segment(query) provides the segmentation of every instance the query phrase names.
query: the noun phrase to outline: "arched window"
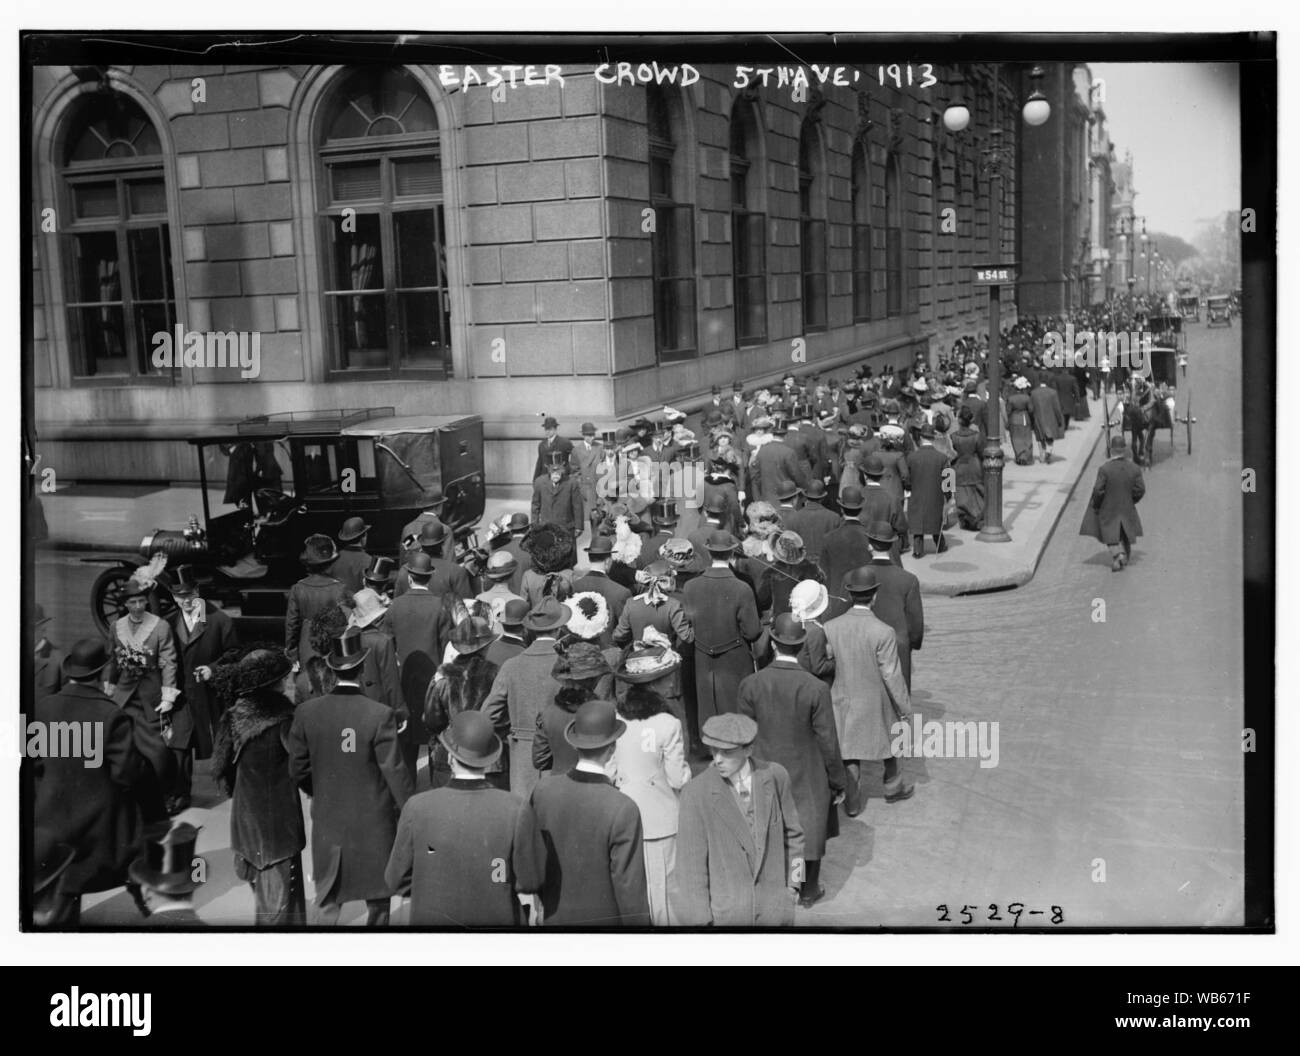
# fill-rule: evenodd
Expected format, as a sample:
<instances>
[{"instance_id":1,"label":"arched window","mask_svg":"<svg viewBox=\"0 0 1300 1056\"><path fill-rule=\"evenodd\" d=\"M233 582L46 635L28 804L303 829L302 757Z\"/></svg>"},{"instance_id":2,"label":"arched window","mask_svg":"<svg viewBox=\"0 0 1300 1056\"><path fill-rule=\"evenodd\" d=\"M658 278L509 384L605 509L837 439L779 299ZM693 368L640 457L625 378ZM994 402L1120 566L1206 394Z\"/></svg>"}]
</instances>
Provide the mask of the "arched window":
<instances>
[{"instance_id":1,"label":"arched window","mask_svg":"<svg viewBox=\"0 0 1300 1056\"><path fill-rule=\"evenodd\" d=\"M60 161L66 206L63 210L65 289L73 375L77 377L171 377L175 367L156 368L152 363L153 335L172 332L176 320L175 293L162 148L158 132L139 105L121 92L107 91L90 94L73 110Z\"/></svg>"},{"instance_id":2,"label":"arched window","mask_svg":"<svg viewBox=\"0 0 1300 1056\"><path fill-rule=\"evenodd\" d=\"M318 152L322 173L319 209L329 249L323 287L332 371L368 371L393 376L452 376L451 323L438 122L431 101L411 73L396 67L363 67L344 77L335 89L319 126Z\"/></svg>"},{"instance_id":3,"label":"arched window","mask_svg":"<svg viewBox=\"0 0 1300 1056\"><path fill-rule=\"evenodd\" d=\"M656 351L661 362L691 358L697 353L696 288L694 251L695 233L688 151L678 145L687 141L681 100L676 92L655 84L646 87L647 122L650 174L650 202L656 218L652 241Z\"/></svg>"},{"instance_id":4,"label":"arched window","mask_svg":"<svg viewBox=\"0 0 1300 1056\"><path fill-rule=\"evenodd\" d=\"M871 265L872 244L870 217L870 185L865 144L860 139L854 146L851 162L852 239L852 279L854 320L858 322L871 320L872 316Z\"/></svg>"},{"instance_id":5,"label":"arched window","mask_svg":"<svg viewBox=\"0 0 1300 1056\"><path fill-rule=\"evenodd\" d=\"M885 172L886 228L886 315L891 316L901 314L903 302L903 241L900 163L896 155L891 155L887 161Z\"/></svg>"},{"instance_id":6,"label":"arched window","mask_svg":"<svg viewBox=\"0 0 1300 1056\"><path fill-rule=\"evenodd\" d=\"M763 186L759 127L752 102L738 100L733 109L730 127L730 173L736 346L760 343L766 341L766 268L765 264L766 216L762 210Z\"/></svg>"},{"instance_id":7,"label":"arched window","mask_svg":"<svg viewBox=\"0 0 1300 1056\"><path fill-rule=\"evenodd\" d=\"M799 145L799 182L803 328L806 333L826 330L827 321L826 178L819 134L815 125L805 121L801 130Z\"/></svg>"}]
</instances>

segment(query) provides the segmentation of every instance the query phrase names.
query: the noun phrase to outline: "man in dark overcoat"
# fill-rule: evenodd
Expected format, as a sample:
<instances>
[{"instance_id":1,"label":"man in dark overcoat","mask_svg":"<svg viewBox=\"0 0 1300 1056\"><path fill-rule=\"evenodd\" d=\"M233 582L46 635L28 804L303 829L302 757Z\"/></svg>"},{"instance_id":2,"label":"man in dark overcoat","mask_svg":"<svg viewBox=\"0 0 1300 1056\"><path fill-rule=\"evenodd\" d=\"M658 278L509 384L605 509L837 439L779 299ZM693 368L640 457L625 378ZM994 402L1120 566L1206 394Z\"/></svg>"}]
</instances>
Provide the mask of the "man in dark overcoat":
<instances>
[{"instance_id":1,"label":"man in dark overcoat","mask_svg":"<svg viewBox=\"0 0 1300 1056\"><path fill-rule=\"evenodd\" d=\"M1081 395L1081 390L1074 374L1062 366L1051 371L1050 376L1051 381L1057 393L1063 417L1063 429L1068 431L1070 423Z\"/></svg>"},{"instance_id":2,"label":"man in dark overcoat","mask_svg":"<svg viewBox=\"0 0 1300 1056\"><path fill-rule=\"evenodd\" d=\"M828 497L826 486L819 478L813 478L804 493L803 505L794 510L793 523L785 523L789 514L782 514L783 524L802 538L808 559L815 562L819 561L823 551L826 537L842 524L841 516L822 504Z\"/></svg>"},{"instance_id":3,"label":"man in dark overcoat","mask_svg":"<svg viewBox=\"0 0 1300 1056\"><path fill-rule=\"evenodd\" d=\"M411 797L403 808L385 876L395 894L411 897L409 923L414 926L455 927L505 927L541 924L541 892L545 871L546 851L532 808L522 797L492 786L486 778L487 769L501 756L502 742L480 711L468 710L455 715L438 739L447 750L453 777L447 785Z\"/></svg>"},{"instance_id":4,"label":"man in dark overcoat","mask_svg":"<svg viewBox=\"0 0 1300 1056\"><path fill-rule=\"evenodd\" d=\"M1060 399L1049 375L1045 373L1039 373L1036 384L1029 393L1034 431L1042 448L1045 463L1050 462L1054 441L1064 436L1065 422Z\"/></svg>"},{"instance_id":5,"label":"man in dark overcoat","mask_svg":"<svg viewBox=\"0 0 1300 1056\"><path fill-rule=\"evenodd\" d=\"M794 906L805 874L803 830L789 776L782 764L751 758L758 725L745 714L728 714L710 717L701 734L713 757L713 763L684 786L679 805L676 869L676 918L683 926L758 927L790 926L794 919Z\"/></svg>"},{"instance_id":6,"label":"man in dark overcoat","mask_svg":"<svg viewBox=\"0 0 1300 1056\"><path fill-rule=\"evenodd\" d=\"M920 445L906 457L911 487L911 493L906 514L913 545L913 556L917 558L924 556L926 535L932 536L935 540L938 554L946 553L947 545L943 535L944 504L943 475L948 463L948 458L934 447L934 427L927 421L920 428Z\"/></svg>"},{"instance_id":7,"label":"man in dark overcoat","mask_svg":"<svg viewBox=\"0 0 1300 1056\"><path fill-rule=\"evenodd\" d=\"M704 541L711 560L711 566L684 587L685 606L694 634L696 697L700 725L713 715L735 711L737 690L741 681L755 670L750 645L761 636L762 628L754 591L738 578L728 563L738 544L729 533L717 531Z\"/></svg>"},{"instance_id":8,"label":"man in dark overcoat","mask_svg":"<svg viewBox=\"0 0 1300 1056\"><path fill-rule=\"evenodd\" d=\"M444 530L437 535L440 543L438 552L430 554L451 562L455 557L454 531L449 531L441 516L445 504L440 490L436 486L428 489L430 498L425 509L403 527L399 538L400 546L413 548L419 544L411 541L418 538L427 525L438 525Z\"/></svg>"},{"instance_id":9,"label":"man in dark overcoat","mask_svg":"<svg viewBox=\"0 0 1300 1056\"><path fill-rule=\"evenodd\" d=\"M594 592L604 597L610 612L610 628L616 626L624 606L633 594L629 589L611 579L607 570L612 552L612 541L610 536L594 536L585 550L588 557L588 565L573 582L573 593Z\"/></svg>"},{"instance_id":10,"label":"man in dark overcoat","mask_svg":"<svg viewBox=\"0 0 1300 1056\"><path fill-rule=\"evenodd\" d=\"M62 663L63 686L58 693L36 697L31 718L49 734L55 729L96 732L93 743L82 742L80 754L47 751L45 755L30 753L23 766L32 775L35 831L33 862L41 862L58 843L76 850L72 862L57 878L55 891L46 897L50 925L75 926L79 923L81 895L122 886L139 841L141 820L133 792L149 772L149 764L135 747L134 719L97 688L97 681L110 656L99 639L82 639L73 645ZM27 729L19 733L31 747ZM89 765L97 753L100 765ZM53 723L72 724L54 728Z\"/></svg>"},{"instance_id":11,"label":"man in dark overcoat","mask_svg":"<svg viewBox=\"0 0 1300 1056\"><path fill-rule=\"evenodd\" d=\"M749 499L770 502L774 507L780 504L779 492L782 480L791 480L801 489L809 483L808 474L793 449L782 440L773 435L774 421L769 417L763 416L755 419L753 425L761 437L766 437L758 448L751 465L751 485Z\"/></svg>"},{"instance_id":12,"label":"man in dark overcoat","mask_svg":"<svg viewBox=\"0 0 1300 1056\"><path fill-rule=\"evenodd\" d=\"M406 563L396 574L393 593L394 597L404 594L409 588L410 566L415 556L422 552L429 557L432 576L429 586L430 591L439 595L452 594L467 601L475 596L476 592L465 568L455 561L443 556L445 544L450 535L442 522L430 521L421 527L417 536L417 546L407 551Z\"/></svg>"},{"instance_id":13,"label":"man in dark overcoat","mask_svg":"<svg viewBox=\"0 0 1300 1056\"><path fill-rule=\"evenodd\" d=\"M805 871L799 903L807 909L825 894L817 881L827 839L838 835L838 816L832 809L832 802L840 802L847 786L836 732L829 684L800 667L799 653L808 636L804 626L787 613L775 618L770 634L775 660L740 683L738 712L754 719L758 729L753 751L758 758L781 764L788 774L804 837Z\"/></svg>"},{"instance_id":14,"label":"man in dark overcoat","mask_svg":"<svg viewBox=\"0 0 1300 1056\"><path fill-rule=\"evenodd\" d=\"M559 424L556 418L547 415L544 420L543 425L545 436L538 444L538 454L533 473L534 480L544 475L552 464L568 464L573 452L573 445L570 440L558 434Z\"/></svg>"},{"instance_id":15,"label":"man in dark overcoat","mask_svg":"<svg viewBox=\"0 0 1300 1056\"><path fill-rule=\"evenodd\" d=\"M892 563L891 553L895 540L894 529L886 522L875 522L865 526L872 551L871 567L875 572L879 583L872 609L877 618L891 627L895 633L899 663L909 692L911 688L912 665L911 653L922 648L924 629L923 609L918 577Z\"/></svg>"},{"instance_id":16,"label":"man in dark overcoat","mask_svg":"<svg viewBox=\"0 0 1300 1056\"><path fill-rule=\"evenodd\" d=\"M1110 457L1099 469L1089 505L1078 534L1092 536L1108 546L1112 560L1112 571L1120 571L1129 563L1132 542L1142 535L1142 527L1136 506L1145 494L1145 485L1141 469L1129 460L1126 443L1121 435L1111 438Z\"/></svg>"},{"instance_id":17,"label":"man in dark overcoat","mask_svg":"<svg viewBox=\"0 0 1300 1056\"><path fill-rule=\"evenodd\" d=\"M615 788L604 770L627 726L610 701L594 700L581 705L564 731L565 740L578 752L578 763L566 774L546 780L534 789L531 801L547 850L546 877L542 892L545 920L550 924L577 927L649 926L650 920L640 814L636 802Z\"/></svg>"},{"instance_id":18,"label":"man in dark overcoat","mask_svg":"<svg viewBox=\"0 0 1300 1056\"><path fill-rule=\"evenodd\" d=\"M568 474L566 465L557 463L534 480L531 510L534 525L547 523L563 525L571 531L576 538L585 528L585 514L582 494L572 478Z\"/></svg>"},{"instance_id":19,"label":"man in dark overcoat","mask_svg":"<svg viewBox=\"0 0 1300 1056\"><path fill-rule=\"evenodd\" d=\"M312 798L312 869L321 924L337 924L343 903L356 900L367 902L367 926L388 924L392 889L383 875L393 847L399 814L415 788L400 753L395 714L390 708L363 695L359 681L366 654L358 629L350 628L332 641L327 663L339 680L333 692L299 705L289 734L290 772L297 785Z\"/></svg>"},{"instance_id":20,"label":"man in dark overcoat","mask_svg":"<svg viewBox=\"0 0 1300 1056\"><path fill-rule=\"evenodd\" d=\"M841 490L839 502L843 512L843 524L826 536L820 566L824 572L829 598L825 619L831 619L845 612L851 603L842 586L844 574L870 561L871 550L860 515L864 499L863 488L847 487Z\"/></svg>"},{"instance_id":21,"label":"man in dark overcoat","mask_svg":"<svg viewBox=\"0 0 1300 1056\"><path fill-rule=\"evenodd\" d=\"M589 528L593 537L596 533L596 526L604 517L604 503L599 491L599 479L605 463L605 447L602 441L596 439L596 430L593 422L584 422L581 427L582 438L580 443L574 445L571 461L571 475L576 483L584 504L583 528Z\"/></svg>"},{"instance_id":22,"label":"man in dark overcoat","mask_svg":"<svg viewBox=\"0 0 1300 1056\"><path fill-rule=\"evenodd\" d=\"M859 520L864 524L883 522L889 523L895 530L895 539L891 552L891 561L902 568L901 553L902 543L908 534L908 522L903 503L892 491L883 485L884 463L878 456L868 456L863 464L865 482L862 492L862 507L859 513Z\"/></svg>"},{"instance_id":23,"label":"man in dark overcoat","mask_svg":"<svg viewBox=\"0 0 1300 1056\"><path fill-rule=\"evenodd\" d=\"M349 595L347 588L337 579L326 571L339 555L332 539L322 535L313 535L306 538L300 560L307 569L307 575L292 586L287 598L285 648L291 659L298 662L303 670L307 670L307 662L315 653L310 640L311 622L317 614L324 610L343 603Z\"/></svg>"}]
</instances>

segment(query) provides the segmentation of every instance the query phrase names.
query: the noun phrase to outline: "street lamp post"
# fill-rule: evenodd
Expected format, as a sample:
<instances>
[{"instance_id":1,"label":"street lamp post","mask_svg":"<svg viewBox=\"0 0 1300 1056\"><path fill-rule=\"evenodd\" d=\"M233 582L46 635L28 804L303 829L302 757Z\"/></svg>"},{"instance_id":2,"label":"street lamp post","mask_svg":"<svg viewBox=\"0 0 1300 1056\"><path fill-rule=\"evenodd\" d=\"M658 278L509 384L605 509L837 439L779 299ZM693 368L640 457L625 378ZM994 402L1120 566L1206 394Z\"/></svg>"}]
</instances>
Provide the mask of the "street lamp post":
<instances>
[{"instance_id":1,"label":"street lamp post","mask_svg":"<svg viewBox=\"0 0 1300 1056\"><path fill-rule=\"evenodd\" d=\"M1009 542L1011 538L1002 523L1002 477L1005 456L1002 448L1000 399L1002 386L1001 340L1001 284L1014 281L1014 268L998 260L990 261L991 280L983 283L989 287L989 386L988 437L981 457L986 501L984 525L975 538L984 542ZM992 63L992 121L984 156L986 173L989 183L991 242L999 259L1002 254L1002 131L1000 123L1000 63ZM1029 74L1033 88L1022 109L1022 118L1029 126L1038 126L1049 120L1051 105L1038 87L1045 72L1036 65ZM961 78L957 79L958 97L944 110L943 123L950 132L959 133L969 127L970 111L961 97Z\"/></svg>"}]
</instances>

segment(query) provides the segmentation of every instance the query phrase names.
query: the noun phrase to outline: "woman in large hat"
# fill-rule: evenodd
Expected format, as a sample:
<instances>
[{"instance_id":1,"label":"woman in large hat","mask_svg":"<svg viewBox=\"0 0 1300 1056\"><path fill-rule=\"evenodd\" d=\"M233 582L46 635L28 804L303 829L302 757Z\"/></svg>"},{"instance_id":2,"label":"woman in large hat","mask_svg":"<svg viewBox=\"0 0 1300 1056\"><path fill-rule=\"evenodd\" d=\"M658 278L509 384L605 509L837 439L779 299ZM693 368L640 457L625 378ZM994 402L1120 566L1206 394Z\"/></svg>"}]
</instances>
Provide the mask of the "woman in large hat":
<instances>
[{"instance_id":1,"label":"woman in large hat","mask_svg":"<svg viewBox=\"0 0 1300 1056\"><path fill-rule=\"evenodd\" d=\"M289 772L288 738L293 718L293 665L284 650L268 643L251 646L220 680L220 693L230 702L220 716L212 760L212 773L224 793L231 796L231 848L234 853L236 875L252 886L257 926L301 925L306 923L305 890L301 854L306 842L300 797Z\"/></svg>"},{"instance_id":2,"label":"woman in large hat","mask_svg":"<svg viewBox=\"0 0 1300 1056\"><path fill-rule=\"evenodd\" d=\"M317 654L311 640L311 621L320 611L339 605L351 596L346 586L328 571L339 555L333 539L323 535L311 535L305 541L300 560L308 573L290 589L287 600L285 647L292 659L298 661L303 670L307 668L309 659Z\"/></svg>"},{"instance_id":3,"label":"woman in large hat","mask_svg":"<svg viewBox=\"0 0 1300 1056\"><path fill-rule=\"evenodd\" d=\"M835 669L834 661L827 652L825 631L820 619L829 606L829 593L824 583L818 579L807 579L796 584L790 595L790 614L804 629L806 635L797 658L802 667L825 682L829 686L833 681Z\"/></svg>"},{"instance_id":4,"label":"woman in large hat","mask_svg":"<svg viewBox=\"0 0 1300 1056\"><path fill-rule=\"evenodd\" d=\"M541 774L565 774L579 762L577 752L564 737L564 733L581 704L593 699L613 699L613 672L598 645L587 642L574 642L558 655L552 670L552 676L559 684L554 700L543 708L537 718L537 727L532 746L533 767Z\"/></svg>"},{"instance_id":5,"label":"woman in large hat","mask_svg":"<svg viewBox=\"0 0 1300 1056\"><path fill-rule=\"evenodd\" d=\"M816 563L807 559L806 549L802 537L792 531L782 531L772 541L774 560L764 573L766 584L760 593L766 598L770 598L769 620L790 610L790 598L794 587L803 580L821 581L824 577Z\"/></svg>"},{"instance_id":6,"label":"woman in large hat","mask_svg":"<svg viewBox=\"0 0 1300 1056\"><path fill-rule=\"evenodd\" d=\"M982 473L981 453L983 444L983 434L973 426L974 413L970 406L963 405L958 412L959 427L951 434L951 440L956 456L953 466L955 478L955 500L960 528L977 531L983 527L985 504L985 494Z\"/></svg>"},{"instance_id":7,"label":"woman in large hat","mask_svg":"<svg viewBox=\"0 0 1300 1056\"><path fill-rule=\"evenodd\" d=\"M531 566L522 574L521 593L531 608L539 604L544 597L552 597L562 602L572 591L572 574L576 559L574 533L562 525L541 522L531 529L522 546L531 558Z\"/></svg>"},{"instance_id":8,"label":"woman in large hat","mask_svg":"<svg viewBox=\"0 0 1300 1056\"><path fill-rule=\"evenodd\" d=\"M1007 425L1016 463L1020 465L1032 465L1034 460L1033 449L1034 435L1032 425L1032 402L1029 395L1030 384L1027 378L1022 375L1016 377L1012 383L1014 391L1006 400Z\"/></svg>"},{"instance_id":9,"label":"woman in large hat","mask_svg":"<svg viewBox=\"0 0 1300 1056\"><path fill-rule=\"evenodd\" d=\"M487 619L470 617L454 627L449 644L456 655L437 668L436 676L427 684L423 720L429 738L431 787L441 788L451 780L452 774L446 750L439 738L455 716L466 711L480 710L491 689L500 667L486 658L486 651L499 637ZM497 788L508 789L508 777L501 762L496 761L483 776Z\"/></svg>"}]
</instances>

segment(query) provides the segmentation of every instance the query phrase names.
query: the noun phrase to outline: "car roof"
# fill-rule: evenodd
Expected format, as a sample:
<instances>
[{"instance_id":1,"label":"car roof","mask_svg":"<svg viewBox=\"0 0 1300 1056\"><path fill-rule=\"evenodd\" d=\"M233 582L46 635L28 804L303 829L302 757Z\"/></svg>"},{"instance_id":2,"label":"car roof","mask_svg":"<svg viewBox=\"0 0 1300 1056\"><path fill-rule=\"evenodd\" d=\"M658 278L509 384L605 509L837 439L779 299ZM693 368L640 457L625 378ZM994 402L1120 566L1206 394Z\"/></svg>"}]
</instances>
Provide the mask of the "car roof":
<instances>
[{"instance_id":1,"label":"car roof","mask_svg":"<svg viewBox=\"0 0 1300 1056\"><path fill-rule=\"evenodd\" d=\"M348 425L340 430L342 435L368 437L398 433L431 433L450 426L478 421L478 415L417 415L397 416L390 413L386 416L374 417Z\"/></svg>"},{"instance_id":2,"label":"car roof","mask_svg":"<svg viewBox=\"0 0 1300 1056\"><path fill-rule=\"evenodd\" d=\"M373 418L392 418L394 410L391 406L378 408L336 409L276 412L250 417L237 422L216 423L206 428L197 430L188 438L191 444L204 444L227 441L232 442L251 440L277 440L293 435L338 435L349 426Z\"/></svg>"}]
</instances>

